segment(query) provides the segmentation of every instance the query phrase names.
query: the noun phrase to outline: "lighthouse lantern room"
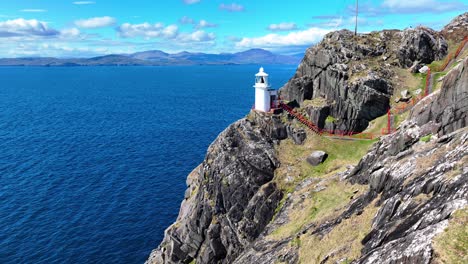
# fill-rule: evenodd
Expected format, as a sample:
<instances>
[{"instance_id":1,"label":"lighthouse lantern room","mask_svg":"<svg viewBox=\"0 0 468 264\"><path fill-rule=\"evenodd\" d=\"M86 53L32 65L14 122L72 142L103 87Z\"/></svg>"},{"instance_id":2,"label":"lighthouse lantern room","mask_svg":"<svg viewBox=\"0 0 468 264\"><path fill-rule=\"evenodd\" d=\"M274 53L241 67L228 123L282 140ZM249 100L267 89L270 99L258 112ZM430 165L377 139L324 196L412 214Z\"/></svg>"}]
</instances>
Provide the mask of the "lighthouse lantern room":
<instances>
[{"instance_id":1,"label":"lighthouse lantern room","mask_svg":"<svg viewBox=\"0 0 468 264\"><path fill-rule=\"evenodd\" d=\"M254 84L255 92L255 104L254 109L265 112L269 112L274 105L276 101L277 91L271 88L268 81L268 74L264 72L263 66L255 76L255 86Z\"/></svg>"}]
</instances>

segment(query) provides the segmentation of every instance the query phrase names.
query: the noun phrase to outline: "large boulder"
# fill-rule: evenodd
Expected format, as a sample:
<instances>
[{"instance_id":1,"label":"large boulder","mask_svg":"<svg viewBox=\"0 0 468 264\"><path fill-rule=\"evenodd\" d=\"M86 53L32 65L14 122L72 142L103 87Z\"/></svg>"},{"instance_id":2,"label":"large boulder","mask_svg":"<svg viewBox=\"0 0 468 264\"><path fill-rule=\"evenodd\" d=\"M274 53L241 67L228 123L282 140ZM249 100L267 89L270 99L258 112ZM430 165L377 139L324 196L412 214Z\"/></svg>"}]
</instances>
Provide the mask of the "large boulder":
<instances>
[{"instance_id":1,"label":"large boulder","mask_svg":"<svg viewBox=\"0 0 468 264\"><path fill-rule=\"evenodd\" d=\"M322 163L327 159L328 155L327 153L323 151L317 150L318 151L313 151L306 160L307 160L307 162L313 166L316 166Z\"/></svg>"},{"instance_id":2,"label":"large boulder","mask_svg":"<svg viewBox=\"0 0 468 264\"><path fill-rule=\"evenodd\" d=\"M414 29L407 29L402 32L402 39L399 47L398 54L400 65L403 67L411 67L416 60L422 63L430 63L435 60L441 60L447 55L448 45L444 37L439 33L431 29L423 27L418 27Z\"/></svg>"}]
</instances>

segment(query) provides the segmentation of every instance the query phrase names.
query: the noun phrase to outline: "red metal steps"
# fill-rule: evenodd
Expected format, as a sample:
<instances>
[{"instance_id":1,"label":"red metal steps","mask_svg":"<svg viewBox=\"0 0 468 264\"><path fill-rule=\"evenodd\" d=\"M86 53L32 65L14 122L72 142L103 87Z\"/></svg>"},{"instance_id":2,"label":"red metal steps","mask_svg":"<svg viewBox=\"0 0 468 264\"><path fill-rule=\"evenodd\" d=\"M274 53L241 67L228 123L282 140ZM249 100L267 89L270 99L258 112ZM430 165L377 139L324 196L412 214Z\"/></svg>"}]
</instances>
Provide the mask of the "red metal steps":
<instances>
[{"instance_id":1,"label":"red metal steps","mask_svg":"<svg viewBox=\"0 0 468 264\"><path fill-rule=\"evenodd\" d=\"M322 134L321 130L314 124L311 122L306 118L287 105L281 102L280 101L279 106L290 114L303 124L313 131L316 134L321 136Z\"/></svg>"}]
</instances>

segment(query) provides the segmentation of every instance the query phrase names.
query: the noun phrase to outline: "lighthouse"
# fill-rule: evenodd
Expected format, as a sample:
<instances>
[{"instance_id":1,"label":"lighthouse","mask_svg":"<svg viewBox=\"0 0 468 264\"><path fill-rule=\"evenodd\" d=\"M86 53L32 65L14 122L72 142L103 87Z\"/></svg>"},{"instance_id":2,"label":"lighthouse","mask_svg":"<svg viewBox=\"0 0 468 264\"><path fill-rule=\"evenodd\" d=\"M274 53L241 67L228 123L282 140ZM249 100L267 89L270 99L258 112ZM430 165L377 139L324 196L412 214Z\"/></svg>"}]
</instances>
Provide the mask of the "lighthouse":
<instances>
[{"instance_id":1,"label":"lighthouse","mask_svg":"<svg viewBox=\"0 0 468 264\"><path fill-rule=\"evenodd\" d=\"M265 112L269 112L276 101L277 91L271 88L268 81L268 74L264 70L262 66L258 72L255 76L255 86L254 84L255 92L255 105L253 109Z\"/></svg>"}]
</instances>

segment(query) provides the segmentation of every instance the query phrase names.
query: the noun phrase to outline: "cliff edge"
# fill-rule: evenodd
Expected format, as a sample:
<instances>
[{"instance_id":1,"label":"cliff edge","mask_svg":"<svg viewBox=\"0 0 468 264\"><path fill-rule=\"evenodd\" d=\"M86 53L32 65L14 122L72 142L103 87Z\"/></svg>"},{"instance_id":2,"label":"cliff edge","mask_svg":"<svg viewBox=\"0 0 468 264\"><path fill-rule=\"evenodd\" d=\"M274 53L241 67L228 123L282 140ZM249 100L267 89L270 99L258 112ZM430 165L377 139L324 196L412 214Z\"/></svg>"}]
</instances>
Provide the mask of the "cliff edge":
<instances>
[{"instance_id":1,"label":"cliff edge","mask_svg":"<svg viewBox=\"0 0 468 264\"><path fill-rule=\"evenodd\" d=\"M146 263L415 263L466 263L466 235L468 191L468 54L466 46L460 56L434 78L434 91L407 111L396 116L394 133L372 140L342 140L331 137L320 137L306 130L287 113L274 114L251 111L249 115L226 128L210 146L204 160L187 178L187 188L177 221L166 230L163 241L151 254ZM388 108L395 105L396 93L406 86L418 86L422 79L420 74L411 74L409 69L441 60L453 49L440 32L422 27L403 31L374 32L354 38L349 30L329 33L320 44L308 50L294 77L281 90L281 95L312 121L328 129L359 131L377 129ZM322 150L329 155L317 164L310 162L310 155ZM417 94L417 88L406 92Z\"/></svg>"}]
</instances>

